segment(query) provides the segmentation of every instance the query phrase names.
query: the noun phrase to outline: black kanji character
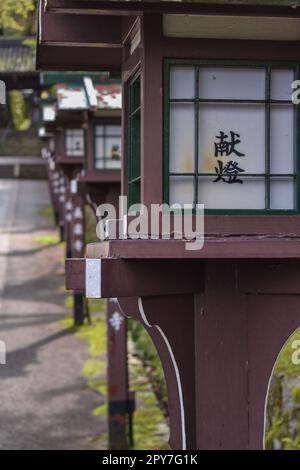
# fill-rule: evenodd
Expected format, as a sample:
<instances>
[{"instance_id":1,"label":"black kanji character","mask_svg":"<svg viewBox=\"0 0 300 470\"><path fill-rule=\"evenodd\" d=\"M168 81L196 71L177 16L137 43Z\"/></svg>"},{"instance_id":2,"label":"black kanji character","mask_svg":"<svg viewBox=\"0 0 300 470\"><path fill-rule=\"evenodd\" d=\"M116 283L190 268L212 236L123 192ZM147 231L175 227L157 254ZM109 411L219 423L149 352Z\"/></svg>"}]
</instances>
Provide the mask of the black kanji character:
<instances>
[{"instance_id":1,"label":"black kanji character","mask_svg":"<svg viewBox=\"0 0 300 470\"><path fill-rule=\"evenodd\" d=\"M221 141L217 143L215 141L215 157L222 156L229 156L233 153L239 157L242 157L246 155L239 152L234 148L242 141L239 140L240 136L239 134L235 133L232 131L230 131L230 136L231 140L227 142L228 136L222 131L220 131L220 135L215 137Z\"/></svg>"},{"instance_id":2,"label":"black kanji character","mask_svg":"<svg viewBox=\"0 0 300 470\"><path fill-rule=\"evenodd\" d=\"M224 167L224 163L220 160L218 160L218 167L215 167L216 174L218 175L216 179L212 182L217 182L221 181L225 182L229 184L238 183L243 184L242 180L238 178L239 174L246 171L239 167L237 162L230 160Z\"/></svg>"}]
</instances>

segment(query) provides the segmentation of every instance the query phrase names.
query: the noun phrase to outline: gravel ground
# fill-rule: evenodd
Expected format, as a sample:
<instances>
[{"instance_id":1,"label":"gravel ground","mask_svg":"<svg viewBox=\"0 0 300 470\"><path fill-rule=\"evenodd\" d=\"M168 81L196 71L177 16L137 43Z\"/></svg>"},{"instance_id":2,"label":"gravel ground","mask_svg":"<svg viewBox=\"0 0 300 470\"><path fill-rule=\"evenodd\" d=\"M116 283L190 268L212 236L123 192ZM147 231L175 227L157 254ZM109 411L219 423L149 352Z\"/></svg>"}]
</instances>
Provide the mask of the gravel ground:
<instances>
[{"instance_id":1,"label":"gravel ground","mask_svg":"<svg viewBox=\"0 0 300 470\"><path fill-rule=\"evenodd\" d=\"M40 246L35 237L55 232L51 225L51 221L41 215L40 211L49 204L47 183L38 181L18 181L0 180L0 340L5 341L7 350L6 365L0 365L0 449L92 449L91 438L106 431L104 421L92 416L92 409L102 404L99 395L87 388L85 379L82 375L82 367L87 358L86 345L67 330L62 328L57 322L65 316L64 295L59 289L64 280L56 274L62 270L60 259L64 256L60 246Z\"/></svg>"}]
</instances>

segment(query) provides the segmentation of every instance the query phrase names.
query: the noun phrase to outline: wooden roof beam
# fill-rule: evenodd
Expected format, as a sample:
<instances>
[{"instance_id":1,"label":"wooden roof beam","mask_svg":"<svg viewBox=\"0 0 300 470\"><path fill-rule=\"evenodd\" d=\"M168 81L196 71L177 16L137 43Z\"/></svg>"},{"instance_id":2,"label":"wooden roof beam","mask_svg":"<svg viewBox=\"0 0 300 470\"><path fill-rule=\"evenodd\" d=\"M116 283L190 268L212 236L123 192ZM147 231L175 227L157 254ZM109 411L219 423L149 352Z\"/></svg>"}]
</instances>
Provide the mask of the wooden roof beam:
<instances>
[{"instance_id":1,"label":"wooden roof beam","mask_svg":"<svg viewBox=\"0 0 300 470\"><path fill-rule=\"evenodd\" d=\"M63 14L55 15L45 13L42 7L40 12L39 31L39 35L38 40L39 44L47 45L68 46L95 47L100 47L121 48L121 18L117 16L107 16L105 17L89 15L82 17L76 15L72 16Z\"/></svg>"},{"instance_id":2,"label":"wooden roof beam","mask_svg":"<svg viewBox=\"0 0 300 470\"><path fill-rule=\"evenodd\" d=\"M84 2L81 0L47 0L46 11L57 14L62 13L76 15L141 15L145 12L150 13L171 13L182 12L191 13L195 12L200 13L235 13L239 10L243 14L257 13L266 14L274 13L274 15L289 15L296 16L300 14L300 0L296 0L293 2L288 2L284 5L282 1L266 2L246 0L244 2L232 0L204 1L193 2L185 1L129 1L85 0Z\"/></svg>"}]
</instances>

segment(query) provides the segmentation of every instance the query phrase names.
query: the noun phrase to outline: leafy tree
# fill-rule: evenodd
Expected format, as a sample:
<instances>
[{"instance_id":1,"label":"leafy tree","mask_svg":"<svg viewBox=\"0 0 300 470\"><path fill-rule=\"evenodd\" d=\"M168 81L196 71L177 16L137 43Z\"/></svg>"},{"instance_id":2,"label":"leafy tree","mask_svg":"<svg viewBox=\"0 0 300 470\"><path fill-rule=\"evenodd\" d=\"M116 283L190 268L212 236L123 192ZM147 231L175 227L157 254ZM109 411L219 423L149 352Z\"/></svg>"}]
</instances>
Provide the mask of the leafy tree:
<instances>
[{"instance_id":1,"label":"leafy tree","mask_svg":"<svg viewBox=\"0 0 300 470\"><path fill-rule=\"evenodd\" d=\"M15 129L20 131L24 131L28 130L31 124L31 120L28 116L28 111L24 97L19 90L13 90L9 92L9 97L10 111L12 119L13 124Z\"/></svg>"},{"instance_id":2,"label":"leafy tree","mask_svg":"<svg viewBox=\"0 0 300 470\"><path fill-rule=\"evenodd\" d=\"M292 362L292 354L294 350L291 346L295 340L300 340L300 329L298 329L289 339L279 354L274 370L268 397L266 423L266 448L270 450L276 449L291 450L300 450L300 367Z\"/></svg>"},{"instance_id":3,"label":"leafy tree","mask_svg":"<svg viewBox=\"0 0 300 470\"><path fill-rule=\"evenodd\" d=\"M28 35L33 34L35 26L35 21L36 5L35 0L0 0L0 29L3 33L7 31L11 34L16 35Z\"/></svg>"}]
</instances>

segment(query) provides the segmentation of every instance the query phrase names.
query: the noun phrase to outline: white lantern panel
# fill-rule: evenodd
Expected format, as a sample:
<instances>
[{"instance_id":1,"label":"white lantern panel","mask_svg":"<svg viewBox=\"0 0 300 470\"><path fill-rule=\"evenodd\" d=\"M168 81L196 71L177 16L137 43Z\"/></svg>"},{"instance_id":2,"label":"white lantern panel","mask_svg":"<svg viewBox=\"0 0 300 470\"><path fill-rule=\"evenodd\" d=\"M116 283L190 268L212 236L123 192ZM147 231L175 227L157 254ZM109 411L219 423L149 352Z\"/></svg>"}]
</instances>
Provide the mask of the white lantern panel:
<instances>
[{"instance_id":1,"label":"white lantern panel","mask_svg":"<svg viewBox=\"0 0 300 470\"><path fill-rule=\"evenodd\" d=\"M104 162L103 160L96 163L96 168L99 169L104 169L102 168L109 169L120 169L121 167L121 161L105 160Z\"/></svg>"},{"instance_id":2,"label":"white lantern panel","mask_svg":"<svg viewBox=\"0 0 300 470\"><path fill-rule=\"evenodd\" d=\"M84 154L84 133L83 129L70 129L66 130L66 153L68 156L77 157L75 156L82 157Z\"/></svg>"},{"instance_id":3,"label":"white lantern panel","mask_svg":"<svg viewBox=\"0 0 300 470\"><path fill-rule=\"evenodd\" d=\"M121 126L115 125L107 125L106 127L105 134L108 136L121 136Z\"/></svg>"},{"instance_id":4,"label":"white lantern panel","mask_svg":"<svg viewBox=\"0 0 300 470\"><path fill-rule=\"evenodd\" d=\"M278 100L291 101L293 91L292 87L292 83L294 80L294 69L273 69L271 72L271 100Z\"/></svg>"},{"instance_id":5,"label":"white lantern panel","mask_svg":"<svg viewBox=\"0 0 300 470\"><path fill-rule=\"evenodd\" d=\"M106 156L105 154L106 160L105 164L106 168L112 169L115 168L120 168L121 166L121 138L119 137L107 137L106 140L105 145Z\"/></svg>"},{"instance_id":6,"label":"white lantern panel","mask_svg":"<svg viewBox=\"0 0 300 470\"><path fill-rule=\"evenodd\" d=\"M68 150L72 149L73 143L73 137L71 135L67 135L66 139L66 143L67 149L70 149Z\"/></svg>"},{"instance_id":7,"label":"white lantern panel","mask_svg":"<svg viewBox=\"0 0 300 470\"><path fill-rule=\"evenodd\" d=\"M83 156L83 151L82 140L79 138L75 138L73 142L74 146L74 147L72 151L72 156Z\"/></svg>"},{"instance_id":8,"label":"white lantern panel","mask_svg":"<svg viewBox=\"0 0 300 470\"><path fill-rule=\"evenodd\" d=\"M295 205L295 189L294 178L284 178L277 177L271 178L270 185L270 208L276 210L276 209L289 210L294 209Z\"/></svg>"},{"instance_id":9,"label":"white lantern panel","mask_svg":"<svg viewBox=\"0 0 300 470\"><path fill-rule=\"evenodd\" d=\"M96 158L103 158L104 156L105 151L104 148L104 138L102 137L96 137L95 142L95 146Z\"/></svg>"},{"instance_id":10,"label":"white lantern panel","mask_svg":"<svg viewBox=\"0 0 300 470\"><path fill-rule=\"evenodd\" d=\"M101 169L105 168L104 165L104 159L99 159L95 160L95 168L97 169Z\"/></svg>"},{"instance_id":11,"label":"white lantern panel","mask_svg":"<svg viewBox=\"0 0 300 470\"><path fill-rule=\"evenodd\" d=\"M294 172L294 109L292 105L272 105L270 111L270 169L271 173L277 173L286 174Z\"/></svg>"},{"instance_id":12,"label":"white lantern panel","mask_svg":"<svg viewBox=\"0 0 300 470\"><path fill-rule=\"evenodd\" d=\"M55 148L55 141L52 137L49 141L49 148L50 152L54 152Z\"/></svg>"},{"instance_id":13,"label":"white lantern panel","mask_svg":"<svg viewBox=\"0 0 300 470\"><path fill-rule=\"evenodd\" d=\"M193 99L195 96L195 71L194 67L186 67L172 67L170 71L170 99Z\"/></svg>"},{"instance_id":14,"label":"white lantern panel","mask_svg":"<svg viewBox=\"0 0 300 470\"><path fill-rule=\"evenodd\" d=\"M205 209L241 209L253 209L260 210L265 208L265 177L242 177L243 184L237 182L232 184L222 181L214 182L214 178L206 176L204 177L199 177L198 184L198 204L205 204Z\"/></svg>"},{"instance_id":15,"label":"white lantern panel","mask_svg":"<svg viewBox=\"0 0 300 470\"><path fill-rule=\"evenodd\" d=\"M194 171L195 122L195 113L193 104L183 103L172 103L170 107L170 172L185 173L190 173Z\"/></svg>"},{"instance_id":16,"label":"white lantern panel","mask_svg":"<svg viewBox=\"0 0 300 470\"><path fill-rule=\"evenodd\" d=\"M218 166L218 160L222 161L224 166L231 161L237 162L238 166L246 173L255 174L263 174L265 171L265 106L258 104L223 104L207 103L199 105L199 154L198 167L200 173L215 173Z\"/></svg>"},{"instance_id":17,"label":"white lantern panel","mask_svg":"<svg viewBox=\"0 0 300 470\"><path fill-rule=\"evenodd\" d=\"M98 136L102 136L104 133L104 126L102 125L99 125L95 126L95 134Z\"/></svg>"},{"instance_id":18,"label":"white lantern panel","mask_svg":"<svg viewBox=\"0 0 300 470\"><path fill-rule=\"evenodd\" d=\"M187 204L193 204L194 196L194 178L189 176L185 177L177 176L173 176L175 177L170 177L169 192L169 204L171 205L177 203L182 204L180 205Z\"/></svg>"},{"instance_id":19,"label":"white lantern panel","mask_svg":"<svg viewBox=\"0 0 300 470\"><path fill-rule=\"evenodd\" d=\"M199 74L199 98L204 99L230 99L253 100L265 100L266 80L266 71L262 68L248 68L226 67L201 67Z\"/></svg>"}]
</instances>

